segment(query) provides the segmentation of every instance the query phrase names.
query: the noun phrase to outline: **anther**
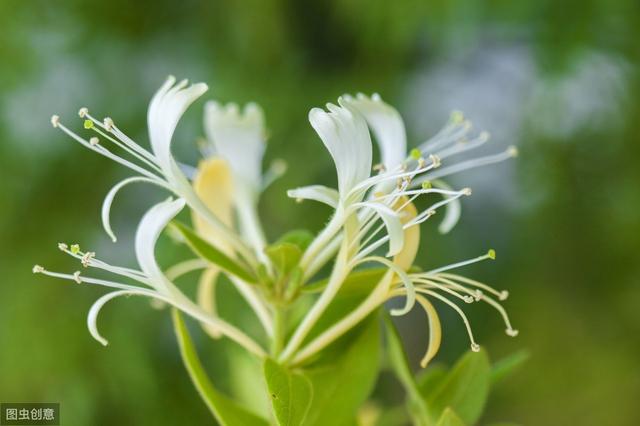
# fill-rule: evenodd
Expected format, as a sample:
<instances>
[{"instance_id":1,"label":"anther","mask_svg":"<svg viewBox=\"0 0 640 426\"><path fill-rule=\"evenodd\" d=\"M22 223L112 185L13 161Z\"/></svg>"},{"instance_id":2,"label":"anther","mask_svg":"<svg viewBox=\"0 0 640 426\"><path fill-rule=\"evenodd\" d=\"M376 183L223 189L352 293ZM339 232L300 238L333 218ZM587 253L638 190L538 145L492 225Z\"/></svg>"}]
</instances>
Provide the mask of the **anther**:
<instances>
[{"instance_id":1,"label":"anther","mask_svg":"<svg viewBox=\"0 0 640 426\"><path fill-rule=\"evenodd\" d=\"M467 187L462 189L462 193L467 196L470 196L472 193L472 189Z\"/></svg>"},{"instance_id":2,"label":"anther","mask_svg":"<svg viewBox=\"0 0 640 426\"><path fill-rule=\"evenodd\" d=\"M507 299L509 296L509 292L506 290L502 290L499 295L499 299L502 301Z\"/></svg>"},{"instance_id":3,"label":"anther","mask_svg":"<svg viewBox=\"0 0 640 426\"><path fill-rule=\"evenodd\" d=\"M429 180L422 182L422 189L430 189L432 188L432 184L431 181L427 181Z\"/></svg>"},{"instance_id":4,"label":"anther","mask_svg":"<svg viewBox=\"0 0 640 426\"><path fill-rule=\"evenodd\" d=\"M488 258L495 260L496 258L496 253L494 249L490 249L487 253Z\"/></svg>"},{"instance_id":5,"label":"anther","mask_svg":"<svg viewBox=\"0 0 640 426\"><path fill-rule=\"evenodd\" d=\"M59 124L60 118L58 115L52 115L51 119L51 123L54 128L57 128Z\"/></svg>"},{"instance_id":6,"label":"anther","mask_svg":"<svg viewBox=\"0 0 640 426\"><path fill-rule=\"evenodd\" d=\"M33 266L32 271L35 274L44 272L46 270L41 266L36 264L36 265Z\"/></svg>"},{"instance_id":7,"label":"anther","mask_svg":"<svg viewBox=\"0 0 640 426\"><path fill-rule=\"evenodd\" d=\"M486 131L484 131L479 134L479 139L483 140L481 141L486 141L490 139L490 133Z\"/></svg>"},{"instance_id":8,"label":"anther","mask_svg":"<svg viewBox=\"0 0 640 426\"><path fill-rule=\"evenodd\" d=\"M82 282L82 280L80 276L80 271L77 271L73 273L73 278L76 283L81 284Z\"/></svg>"},{"instance_id":9,"label":"anther","mask_svg":"<svg viewBox=\"0 0 640 426\"><path fill-rule=\"evenodd\" d=\"M91 146L95 146L99 144L99 138L94 136L89 139L89 142Z\"/></svg>"},{"instance_id":10,"label":"anther","mask_svg":"<svg viewBox=\"0 0 640 426\"><path fill-rule=\"evenodd\" d=\"M79 117L83 118L89 113L88 108L84 107L83 107L79 109L78 113Z\"/></svg>"},{"instance_id":11,"label":"anther","mask_svg":"<svg viewBox=\"0 0 640 426\"><path fill-rule=\"evenodd\" d=\"M508 327L505 331L508 336L512 337L516 337L519 333L519 331L515 329L509 328Z\"/></svg>"},{"instance_id":12,"label":"anther","mask_svg":"<svg viewBox=\"0 0 640 426\"><path fill-rule=\"evenodd\" d=\"M474 301L474 297L470 296L464 296L463 299L466 303L473 303Z\"/></svg>"},{"instance_id":13,"label":"anther","mask_svg":"<svg viewBox=\"0 0 640 426\"><path fill-rule=\"evenodd\" d=\"M515 157L518 155L518 151L517 147L513 146L509 146L507 150L507 152L511 157Z\"/></svg>"},{"instance_id":14,"label":"anther","mask_svg":"<svg viewBox=\"0 0 640 426\"><path fill-rule=\"evenodd\" d=\"M476 344L478 343L475 343L475 342L471 344L471 350L474 352L479 352L480 350L480 345Z\"/></svg>"},{"instance_id":15,"label":"anther","mask_svg":"<svg viewBox=\"0 0 640 426\"><path fill-rule=\"evenodd\" d=\"M296 200L296 204L297 203L299 204L303 202L303 198L296 198L295 202Z\"/></svg>"},{"instance_id":16,"label":"anther","mask_svg":"<svg viewBox=\"0 0 640 426\"><path fill-rule=\"evenodd\" d=\"M95 256L95 252L87 252L82 256L81 261L82 264L85 268L89 266L91 261Z\"/></svg>"},{"instance_id":17,"label":"anther","mask_svg":"<svg viewBox=\"0 0 640 426\"><path fill-rule=\"evenodd\" d=\"M483 296L483 292L481 290L477 289L474 293L474 297L476 301L480 301L481 300Z\"/></svg>"},{"instance_id":18,"label":"anther","mask_svg":"<svg viewBox=\"0 0 640 426\"><path fill-rule=\"evenodd\" d=\"M441 159L437 155L431 154L428 156L432 163L434 168L436 168L440 166L441 164Z\"/></svg>"},{"instance_id":19,"label":"anther","mask_svg":"<svg viewBox=\"0 0 640 426\"><path fill-rule=\"evenodd\" d=\"M105 117L107 118L104 118L103 123L107 131L111 131L114 125L114 124L113 120L109 117Z\"/></svg>"},{"instance_id":20,"label":"anther","mask_svg":"<svg viewBox=\"0 0 640 426\"><path fill-rule=\"evenodd\" d=\"M62 251L66 251L68 249L68 245L64 243L58 243L58 248Z\"/></svg>"},{"instance_id":21,"label":"anther","mask_svg":"<svg viewBox=\"0 0 640 426\"><path fill-rule=\"evenodd\" d=\"M77 244L72 244L70 247L70 249L71 253L76 254L78 254L80 251L80 246Z\"/></svg>"},{"instance_id":22,"label":"anther","mask_svg":"<svg viewBox=\"0 0 640 426\"><path fill-rule=\"evenodd\" d=\"M455 110L451 112L450 118L452 122L457 124L461 123L464 119L464 115L462 111L456 110Z\"/></svg>"},{"instance_id":23,"label":"anther","mask_svg":"<svg viewBox=\"0 0 640 426\"><path fill-rule=\"evenodd\" d=\"M426 163L425 159L422 157L421 156L418 160L418 168L421 169L425 167Z\"/></svg>"}]
</instances>

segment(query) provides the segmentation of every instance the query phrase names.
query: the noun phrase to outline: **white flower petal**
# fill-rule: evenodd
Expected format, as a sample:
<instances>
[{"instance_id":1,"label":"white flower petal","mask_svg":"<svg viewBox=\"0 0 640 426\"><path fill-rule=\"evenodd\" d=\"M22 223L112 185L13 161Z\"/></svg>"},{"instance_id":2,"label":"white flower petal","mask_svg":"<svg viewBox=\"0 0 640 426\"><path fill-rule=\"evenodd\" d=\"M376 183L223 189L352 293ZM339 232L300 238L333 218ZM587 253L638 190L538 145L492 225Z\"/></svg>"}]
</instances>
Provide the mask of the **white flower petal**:
<instances>
[{"instance_id":1,"label":"white flower petal","mask_svg":"<svg viewBox=\"0 0 640 426\"><path fill-rule=\"evenodd\" d=\"M91 336L104 346L108 346L108 341L100 334L97 328L97 318L103 306L112 299L122 296L138 295L156 298L160 298L154 292L146 290L118 290L105 294L94 302L89 311L87 318L87 325Z\"/></svg>"},{"instance_id":2,"label":"white flower petal","mask_svg":"<svg viewBox=\"0 0 640 426\"><path fill-rule=\"evenodd\" d=\"M148 124L150 140L153 151L161 167L166 174L171 174L171 169L170 165L172 160L170 148L171 140L176 127L179 120L185 111L194 101L208 90L207 84L202 83L198 83L185 88L187 83L186 79L174 86L175 81L175 77L169 77L160 89L155 94L150 103L148 111Z\"/></svg>"},{"instance_id":3,"label":"white flower petal","mask_svg":"<svg viewBox=\"0 0 640 426\"><path fill-rule=\"evenodd\" d=\"M359 93L355 98L348 95L344 96L345 102L354 107L358 112L362 114L374 134L381 152L382 162L387 170L392 170L403 162L406 156L406 133L404 123L400 115L397 110L383 101L377 93L369 97Z\"/></svg>"},{"instance_id":4,"label":"white flower petal","mask_svg":"<svg viewBox=\"0 0 640 426\"><path fill-rule=\"evenodd\" d=\"M216 154L228 162L238 185L245 185L253 198L257 197L261 187L262 161L266 145L265 140L264 115L261 108L256 103L248 103L241 114L236 104L230 104L223 106L214 101L210 101L205 105L204 120L204 126L207 137L214 146Z\"/></svg>"},{"instance_id":5,"label":"white flower petal","mask_svg":"<svg viewBox=\"0 0 640 426\"><path fill-rule=\"evenodd\" d=\"M135 251L138 262L141 269L145 274L149 276L152 282L164 283L166 280L159 267L155 258L155 247L158 237L167 224L172 219L181 211L185 204L184 199L178 199L174 201L168 200L155 205L143 217L138 227L135 239Z\"/></svg>"},{"instance_id":6,"label":"white flower petal","mask_svg":"<svg viewBox=\"0 0 640 426\"><path fill-rule=\"evenodd\" d=\"M350 191L356 184L369 177L371 168L372 154L371 140L365 121L361 115L343 101L339 99L340 107L329 103L327 107L330 113L318 108L313 108L309 114L309 120L333 158L337 171L339 191L342 197L346 197Z\"/></svg>"},{"instance_id":7,"label":"white flower petal","mask_svg":"<svg viewBox=\"0 0 640 426\"><path fill-rule=\"evenodd\" d=\"M377 202L365 202L356 204L363 207L370 208L377 213L384 223L389 237L389 248L387 256L393 256L399 253L402 249L404 245L404 231L402 222L400 216L392 209L384 204Z\"/></svg>"},{"instance_id":8,"label":"white flower petal","mask_svg":"<svg viewBox=\"0 0 640 426\"><path fill-rule=\"evenodd\" d=\"M101 216L104 229L114 243L117 239L111 227L110 220L110 210L115 197L119 190L130 183L139 182L145 182L159 185L159 182L146 177L139 176L135 176L123 180L113 186L106 196L103 202L101 212Z\"/></svg>"},{"instance_id":9,"label":"white flower petal","mask_svg":"<svg viewBox=\"0 0 640 426\"><path fill-rule=\"evenodd\" d=\"M339 200L339 194L335 189L320 185L312 185L310 186L302 187L290 190L287 191L287 195L291 198L302 200L304 199L313 200L326 204L334 208L337 208Z\"/></svg>"},{"instance_id":10,"label":"white flower petal","mask_svg":"<svg viewBox=\"0 0 640 426\"><path fill-rule=\"evenodd\" d=\"M453 198L450 202L446 204L444 217L438 227L439 233L445 234L451 231L455 226L459 220L461 215L461 203L460 198L456 198L450 197ZM441 180L436 180L431 182L434 187L451 191L454 189ZM445 195L445 199L451 198Z\"/></svg>"}]
</instances>

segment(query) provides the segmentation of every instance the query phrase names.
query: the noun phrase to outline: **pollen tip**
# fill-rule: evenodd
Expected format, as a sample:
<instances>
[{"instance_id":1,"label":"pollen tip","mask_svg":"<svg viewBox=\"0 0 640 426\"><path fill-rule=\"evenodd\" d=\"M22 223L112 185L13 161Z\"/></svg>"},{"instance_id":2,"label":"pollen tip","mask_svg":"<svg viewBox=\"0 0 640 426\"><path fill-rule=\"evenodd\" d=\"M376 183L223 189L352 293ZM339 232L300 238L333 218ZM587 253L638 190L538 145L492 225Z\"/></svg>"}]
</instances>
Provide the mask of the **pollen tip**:
<instances>
[{"instance_id":1,"label":"pollen tip","mask_svg":"<svg viewBox=\"0 0 640 426\"><path fill-rule=\"evenodd\" d=\"M94 136L89 139L89 142L91 146L95 146L99 144L99 138Z\"/></svg>"},{"instance_id":2,"label":"pollen tip","mask_svg":"<svg viewBox=\"0 0 640 426\"><path fill-rule=\"evenodd\" d=\"M60 117L57 115L52 115L51 118L51 123L54 128L57 128L59 124L60 120Z\"/></svg>"},{"instance_id":3,"label":"pollen tip","mask_svg":"<svg viewBox=\"0 0 640 426\"><path fill-rule=\"evenodd\" d=\"M458 110L453 110L450 115L451 119L454 123L462 123L464 119L464 115L462 111Z\"/></svg>"},{"instance_id":4,"label":"pollen tip","mask_svg":"<svg viewBox=\"0 0 640 426\"><path fill-rule=\"evenodd\" d=\"M497 259L496 258L496 251L493 249L489 249L487 253L487 257L493 260Z\"/></svg>"},{"instance_id":5,"label":"pollen tip","mask_svg":"<svg viewBox=\"0 0 640 426\"><path fill-rule=\"evenodd\" d=\"M478 343L475 343L475 342L471 344L471 350L474 352L479 352L480 350L480 345L476 344Z\"/></svg>"},{"instance_id":6,"label":"pollen tip","mask_svg":"<svg viewBox=\"0 0 640 426\"><path fill-rule=\"evenodd\" d=\"M79 117L83 118L87 115L89 111L88 108L84 107L83 107L79 109L78 113Z\"/></svg>"},{"instance_id":7,"label":"pollen tip","mask_svg":"<svg viewBox=\"0 0 640 426\"><path fill-rule=\"evenodd\" d=\"M472 194L472 189L468 187L463 189L462 188L462 193L467 196L473 195Z\"/></svg>"},{"instance_id":8,"label":"pollen tip","mask_svg":"<svg viewBox=\"0 0 640 426\"><path fill-rule=\"evenodd\" d=\"M516 337L519 333L520 332L516 329L511 328L507 328L505 331L508 336L512 337Z\"/></svg>"},{"instance_id":9,"label":"pollen tip","mask_svg":"<svg viewBox=\"0 0 640 426\"><path fill-rule=\"evenodd\" d=\"M65 243L58 243L58 249L60 249L62 251L66 251L68 249L68 245Z\"/></svg>"},{"instance_id":10,"label":"pollen tip","mask_svg":"<svg viewBox=\"0 0 640 426\"><path fill-rule=\"evenodd\" d=\"M37 264L33 266L32 271L35 274L44 272L46 270L43 267Z\"/></svg>"},{"instance_id":11,"label":"pollen tip","mask_svg":"<svg viewBox=\"0 0 640 426\"><path fill-rule=\"evenodd\" d=\"M429 157L432 163L434 168L436 168L440 166L441 165L441 161L440 157L434 154L430 154Z\"/></svg>"},{"instance_id":12,"label":"pollen tip","mask_svg":"<svg viewBox=\"0 0 640 426\"><path fill-rule=\"evenodd\" d=\"M80 252L80 248L79 244L73 244L70 246L70 250L72 252L70 253L77 254Z\"/></svg>"},{"instance_id":13,"label":"pollen tip","mask_svg":"<svg viewBox=\"0 0 640 426\"><path fill-rule=\"evenodd\" d=\"M114 124L113 120L109 117L105 117L103 121L103 124L108 131L111 131L114 125Z\"/></svg>"},{"instance_id":14,"label":"pollen tip","mask_svg":"<svg viewBox=\"0 0 640 426\"><path fill-rule=\"evenodd\" d=\"M518 155L518 151L517 147L513 146L509 146L507 149L507 153L512 157L517 157Z\"/></svg>"},{"instance_id":15,"label":"pollen tip","mask_svg":"<svg viewBox=\"0 0 640 426\"><path fill-rule=\"evenodd\" d=\"M473 298L475 297L469 296L464 296L463 299L466 303L473 303L475 299Z\"/></svg>"},{"instance_id":16,"label":"pollen tip","mask_svg":"<svg viewBox=\"0 0 640 426\"><path fill-rule=\"evenodd\" d=\"M421 152L419 149L415 148L413 148L410 152L410 156L415 160L419 160L421 157Z\"/></svg>"},{"instance_id":17,"label":"pollen tip","mask_svg":"<svg viewBox=\"0 0 640 426\"><path fill-rule=\"evenodd\" d=\"M506 290L502 290L499 295L499 299L502 301L507 299L509 296L509 292Z\"/></svg>"},{"instance_id":18,"label":"pollen tip","mask_svg":"<svg viewBox=\"0 0 640 426\"><path fill-rule=\"evenodd\" d=\"M303 202L303 198L296 198L295 202L296 200L296 204L297 203L299 204Z\"/></svg>"},{"instance_id":19,"label":"pollen tip","mask_svg":"<svg viewBox=\"0 0 640 426\"><path fill-rule=\"evenodd\" d=\"M477 289L475 292L474 297L476 301L480 301L482 299L483 293L481 290Z\"/></svg>"},{"instance_id":20,"label":"pollen tip","mask_svg":"<svg viewBox=\"0 0 640 426\"><path fill-rule=\"evenodd\" d=\"M422 182L421 187L422 185L422 189L430 189L432 188L432 184L431 181L427 181L429 180Z\"/></svg>"},{"instance_id":21,"label":"pollen tip","mask_svg":"<svg viewBox=\"0 0 640 426\"><path fill-rule=\"evenodd\" d=\"M80 284L82 283L82 279L80 275L80 271L77 271L73 273L73 278L76 283Z\"/></svg>"},{"instance_id":22,"label":"pollen tip","mask_svg":"<svg viewBox=\"0 0 640 426\"><path fill-rule=\"evenodd\" d=\"M431 209L433 210L428 210L427 213L427 217L428 217L432 216L436 214L436 210Z\"/></svg>"}]
</instances>

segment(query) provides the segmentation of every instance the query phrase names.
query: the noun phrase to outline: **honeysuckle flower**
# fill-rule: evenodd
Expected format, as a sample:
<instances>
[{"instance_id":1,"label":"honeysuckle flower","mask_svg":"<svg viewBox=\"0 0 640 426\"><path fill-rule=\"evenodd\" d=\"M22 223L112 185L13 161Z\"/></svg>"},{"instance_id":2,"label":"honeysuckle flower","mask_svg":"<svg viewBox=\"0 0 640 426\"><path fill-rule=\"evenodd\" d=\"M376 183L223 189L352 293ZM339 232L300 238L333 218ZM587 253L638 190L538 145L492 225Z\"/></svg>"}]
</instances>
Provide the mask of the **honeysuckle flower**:
<instances>
[{"instance_id":1,"label":"honeysuckle flower","mask_svg":"<svg viewBox=\"0 0 640 426\"><path fill-rule=\"evenodd\" d=\"M263 349L244 333L230 324L207 312L182 293L162 271L155 258L155 246L161 232L166 226L186 205L183 199L164 201L154 206L144 215L137 229L135 240L135 254L140 269L133 269L112 265L97 258L94 252L83 252L78 245L59 244L58 249L79 260L84 268L93 268L106 271L116 276L113 280L95 278L78 271L71 274L50 271L39 265L35 265L32 272L74 281L79 284L84 283L103 286L115 290L104 295L97 300L90 309L87 320L89 330L92 336L103 345L107 345L107 340L99 334L97 327L97 320L100 310L108 301L121 296L135 295L148 297L166 303L175 307L240 344L248 350L260 356L264 355ZM120 281L122 279L136 284L130 284ZM180 274L173 272L174 277Z\"/></svg>"},{"instance_id":2,"label":"honeysuckle flower","mask_svg":"<svg viewBox=\"0 0 640 426\"><path fill-rule=\"evenodd\" d=\"M338 191L316 185L289 191L289 196L301 199L311 199L331 205L335 210L333 218L308 249L303 260L310 259L306 276L310 276L338 250L337 258L326 289L297 329L281 358L293 357L293 363L301 362L346 332L376 308L391 299L401 296L406 299L405 307L391 310L392 315L406 315L418 301L427 314L431 331L428 349L422 361L423 367L437 352L440 340L440 322L436 312L426 296L444 301L457 311L466 325L473 351L479 350L464 312L445 296L461 299L465 302L484 301L498 310L505 320L507 334L513 336L518 333L511 325L504 309L494 298L483 293L487 290L503 300L507 295L483 284L456 275L442 276L443 271L486 259L496 258L493 250L480 257L423 273L405 273L413 263L419 241L417 226L432 216L440 206L449 206L440 230L445 233L454 226L460 213L459 197L472 194L469 188L456 191L438 179L460 171L501 161L516 154L514 147L496 155L478 158L440 168L442 160L482 145L489 139L485 131L471 140L465 140L471 126L458 112L453 113L449 123L434 137L407 154L405 126L398 112L375 95L370 98L360 94L355 97L346 95L339 100L339 106L328 104L329 113L319 109L312 110L310 120L334 160L338 177ZM374 261L388 268L387 272L359 307L300 350L300 344L336 294L345 278L357 265ZM365 124L371 129L380 149L382 164L376 168L380 173L370 177L371 159L371 142ZM439 193L445 198L419 213L413 203L417 197ZM374 251L386 244L390 248L385 256L373 255ZM411 241L404 251L405 240Z\"/></svg>"},{"instance_id":3,"label":"honeysuckle flower","mask_svg":"<svg viewBox=\"0 0 640 426\"><path fill-rule=\"evenodd\" d=\"M112 187L103 202L102 217L105 230L115 240L109 221L110 208L118 191L131 182L148 182L167 189L178 197L155 205L143 217L136 232L135 249L139 270L111 265L75 245L60 244L58 248L80 261L83 268L96 268L115 274L119 279L107 280L86 276L84 269L71 273L50 272L37 264L32 271L81 283L101 285L113 289L95 302L88 315L89 332L101 343L107 344L96 328L98 313L109 300L124 295L140 295L175 307L199 321L209 335L216 338L226 336L262 358L267 352L247 335L218 316L216 308L216 281L225 273L262 324L274 358L285 364L299 364L316 354L392 299L401 298L405 305L391 310L391 315L404 315L417 305L425 311L430 332L428 346L421 363L424 367L438 351L442 335L440 318L431 302L436 299L453 308L465 324L473 351L480 350L464 312L456 302L470 303L484 302L497 310L504 320L508 336L516 335L502 304L509 294L452 272L457 268L496 257L493 249L480 256L427 271L414 267L420 241L419 226L443 208L447 210L439 229L445 233L454 226L460 214L460 197L471 195L470 188L453 189L440 179L464 170L501 161L516 154L514 147L495 155L457 162L451 158L487 143L488 133L471 136L471 124L457 111L437 135L408 152L405 126L399 113L378 96L343 96L337 103L310 110L309 120L332 158L336 169L337 188L315 185L288 190L289 197L319 201L332 207L332 217L309 245L296 246L292 267L283 273L264 252L279 245L268 246L258 217L257 206L261 191L284 170L279 162L264 173L262 167L266 135L263 111L255 104L248 104L241 110L234 104L207 103L203 120L207 141L202 145L204 157L187 177L171 153L171 141L178 122L185 110L207 90L203 83L188 86L170 77L152 98L147 114L151 149L145 149L123 133L110 118L98 122L85 107L79 111L86 129L94 130L100 137L82 138L64 126L56 115L51 123L88 148L132 169L136 174ZM199 257L185 260L163 271L156 261L154 250L161 231L187 205L190 209L198 244L215 246L219 262L195 249ZM313 338L306 338L336 296L347 278L358 268L375 263L381 266L381 277L372 282L370 292L357 307ZM326 286L289 337L284 329L283 306L300 296L299 291L323 266L333 262ZM202 270L195 303L173 283L183 274ZM381 164L374 167L372 135L380 150ZM438 196L425 208L417 208L416 198ZM229 266L250 267L252 274L233 273ZM104 143L117 145L129 158L114 154Z\"/></svg>"},{"instance_id":4,"label":"honeysuckle flower","mask_svg":"<svg viewBox=\"0 0 640 426\"><path fill-rule=\"evenodd\" d=\"M269 171L263 177L262 166L263 157L266 145L266 134L263 111L256 103L248 103L241 112L237 104L222 105L214 101L210 101L205 105L204 120L204 125L207 138L210 144L209 155L226 160L230 168L233 177L234 193L233 201L239 222L239 227L243 235L252 245L258 257L264 264L269 265L269 261L264 254L266 240L257 213L257 204L261 191L276 177L284 172L284 164L280 161L275 162Z\"/></svg>"},{"instance_id":5,"label":"honeysuckle flower","mask_svg":"<svg viewBox=\"0 0 640 426\"><path fill-rule=\"evenodd\" d=\"M171 154L172 137L179 120L188 107L208 89L206 84L198 83L188 86L188 80L183 80L176 84L175 78L171 75L153 97L149 105L147 117L151 151L144 148L129 137L117 127L111 117L100 121L93 117L85 106L79 110L79 116L84 119L84 127L94 131L99 135L86 139L73 132L63 124L57 115L52 116L51 122L54 127L58 128L86 147L129 168L137 174L118 183L109 191L103 203L102 212L103 225L108 235L115 241L116 237L111 227L109 218L111 206L118 191L130 183L139 182L151 183L167 189L185 200L187 204L219 231L224 240L236 250L251 265L256 266L255 254L251 251L240 237L235 234L226 226L206 207L195 193L186 177ZM120 148L128 155L129 159L114 153L105 146L108 142Z\"/></svg>"}]
</instances>

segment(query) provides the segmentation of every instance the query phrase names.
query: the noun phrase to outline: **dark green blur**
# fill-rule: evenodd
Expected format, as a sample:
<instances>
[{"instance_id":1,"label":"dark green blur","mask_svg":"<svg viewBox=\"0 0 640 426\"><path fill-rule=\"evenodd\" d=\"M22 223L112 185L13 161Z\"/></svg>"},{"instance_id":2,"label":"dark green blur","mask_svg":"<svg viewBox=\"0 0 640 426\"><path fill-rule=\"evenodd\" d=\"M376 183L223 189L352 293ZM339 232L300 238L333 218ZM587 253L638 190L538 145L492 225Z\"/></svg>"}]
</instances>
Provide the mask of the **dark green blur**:
<instances>
[{"instance_id":1,"label":"dark green blur","mask_svg":"<svg viewBox=\"0 0 640 426\"><path fill-rule=\"evenodd\" d=\"M100 227L99 205L110 186L132 173L90 152L52 128L48 118L56 112L69 127L81 131L77 109L85 105L98 117L109 116L134 139L146 144L146 109L149 99L168 73L209 83L207 98L239 102L256 101L265 109L270 135L267 159L284 158L290 171L264 194L260 209L271 241L293 226L318 230L330 211L311 203L297 204L284 196L287 187L335 181L333 163L307 121L308 110L348 92L378 92L404 115L412 146L439 130L454 107L495 135L485 154L516 144L522 154L513 161L456 176L453 185L473 187L474 195L464 200L462 221L449 235L439 236L434 225L424 226L420 266L433 267L482 254L492 246L498 259L459 272L511 291L506 305L521 336L509 339L495 311L475 305L467 309L477 338L494 360L525 347L532 354L527 364L493 391L483 422L508 420L525 425L639 425L640 281L640 75L639 71L640 7L637 2L604 0L508 2L345 0L302 2L282 0L149 2L23 1L0 1L0 394L1 402L60 402L64 425L165 425L210 423L210 416L188 380L179 357L168 312L153 310L145 300L118 300L105 308L98 325L111 344L105 349L91 338L85 326L87 309L103 291L31 274L34 262L53 270L74 272L79 266L56 249L58 241L76 242L115 263L134 264L131 236L144 209L167 195L138 185L121 192L113 207L113 225L122 240L113 246ZM202 135L202 100L189 109L174 139L174 153L184 162L196 164L195 139ZM226 375L234 349L194 333L212 375L227 391L239 380ZM445 339L437 360L450 363L469 348L461 321L440 305ZM424 314L417 311L399 323L415 367L426 342ZM158 249L164 265L187 254L165 238ZM225 308L236 317L240 305L229 302ZM193 289L193 280L184 279L184 287Z\"/></svg>"}]
</instances>

